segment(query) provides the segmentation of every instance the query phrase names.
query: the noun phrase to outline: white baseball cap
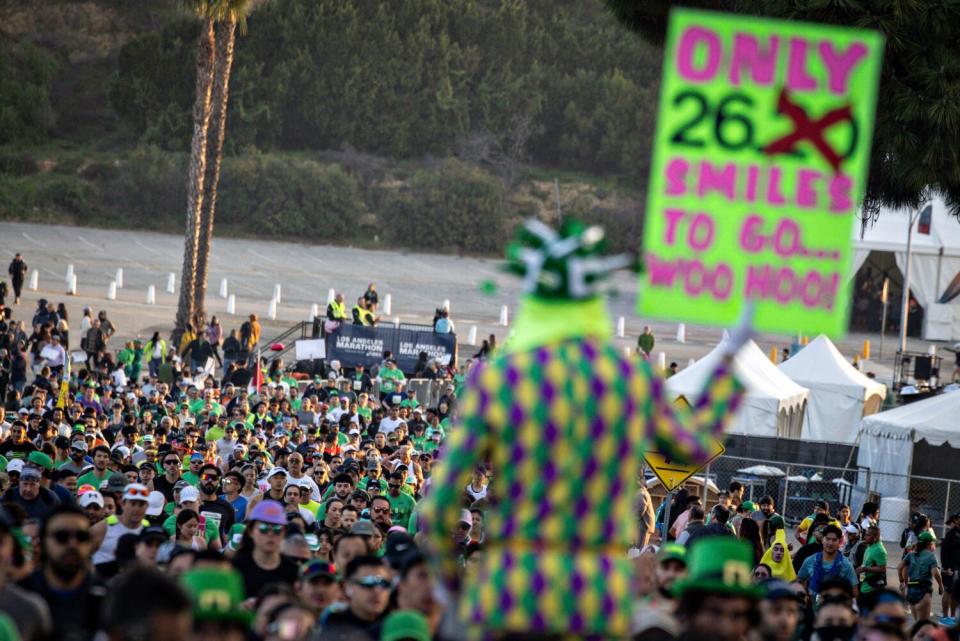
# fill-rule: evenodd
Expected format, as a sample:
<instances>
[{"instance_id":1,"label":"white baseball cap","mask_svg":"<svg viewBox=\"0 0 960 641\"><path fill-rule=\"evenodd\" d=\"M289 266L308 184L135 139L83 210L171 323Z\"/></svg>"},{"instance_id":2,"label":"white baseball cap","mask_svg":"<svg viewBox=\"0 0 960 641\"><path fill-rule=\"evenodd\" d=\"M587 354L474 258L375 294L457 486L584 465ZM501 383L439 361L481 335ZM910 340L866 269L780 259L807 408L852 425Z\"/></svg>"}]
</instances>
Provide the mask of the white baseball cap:
<instances>
[{"instance_id":1,"label":"white baseball cap","mask_svg":"<svg viewBox=\"0 0 960 641\"><path fill-rule=\"evenodd\" d=\"M283 474L289 477L289 475L286 470L282 467L276 467L271 469L269 473L267 474L266 479L268 480L275 476L279 474Z\"/></svg>"},{"instance_id":2,"label":"white baseball cap","mask_svg":"<svg viewBox=\"0 0 960 641\"><path fill-rule=\"evenodd\" d=\"M165 504L165 498L162 492L156 491L152 491L148 498L148 506L146 511L146 515L151 516L159 516L163 511Z\"/></svg>"},{"instance_id":3,"label":"white baseball cap","mask_svg":"<svg viewBox=\"0 0 960 641\"><path fill-rule=\"evenodd\" d=\"M181 505L186 502L194 502L199 500L200 496L198 489L191 486L181 490L179 502Z\"/></svg>"},{"instance_id":4,"label":"white baseball cap","mask_svg":"<svg viewBox=\"0 0 960 641\"><path fill-rule=\"evenodd\" d=\"M145 485L137 483L132 483L127 485L126 485L122 499L123 500L141 501L148 502L150 491Z\"/></svg>"},{"instance_id":5,"label":"white baseball cap","mask_svg":"<svg viewBox=\"0 0 960 641\"><path fill-rule=\"evenodd\" d=\"M94 504L102 508L104 507L104 498L100 492L95 490L86 492L80 495L78 499L78 503L81 508L85 508L93 504Z\"/></svg>"}]
</instances>

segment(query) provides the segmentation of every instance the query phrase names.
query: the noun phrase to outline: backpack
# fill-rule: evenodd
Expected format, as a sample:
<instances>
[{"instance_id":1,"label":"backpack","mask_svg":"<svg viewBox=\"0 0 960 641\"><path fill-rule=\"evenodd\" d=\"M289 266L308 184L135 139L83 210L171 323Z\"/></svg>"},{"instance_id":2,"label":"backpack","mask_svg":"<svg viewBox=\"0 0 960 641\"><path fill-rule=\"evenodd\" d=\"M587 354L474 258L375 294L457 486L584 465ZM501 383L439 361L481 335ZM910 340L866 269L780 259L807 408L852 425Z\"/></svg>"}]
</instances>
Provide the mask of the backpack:
<instances>
[{"instance_id":1,"label":"backpack","mask_svg":"<svg viewBox=\"0 0 960 641\"><path fill-rule=\"evenodd\" d=\"M902 549L906 549L908 544L909 536L913 530L909 527L908 527L903 530L901 535L899 544Z\"/></svg>"}]
</instances>

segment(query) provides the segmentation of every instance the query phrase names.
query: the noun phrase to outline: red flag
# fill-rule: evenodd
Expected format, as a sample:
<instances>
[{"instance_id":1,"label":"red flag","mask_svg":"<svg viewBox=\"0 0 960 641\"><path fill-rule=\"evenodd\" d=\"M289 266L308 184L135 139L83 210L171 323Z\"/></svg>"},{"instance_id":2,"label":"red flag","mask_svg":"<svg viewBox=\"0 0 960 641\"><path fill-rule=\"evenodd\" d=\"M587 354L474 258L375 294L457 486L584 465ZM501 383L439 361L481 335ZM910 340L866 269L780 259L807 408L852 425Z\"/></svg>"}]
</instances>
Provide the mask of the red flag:
<instances>
[{"instance_id":1,"label":"red flag","mask_svg":"<svg viewBox=\"0 0 960 641\"><path fill-rule=\"evenodd\" d=\"M932 215L932 205L928 205L920 211L917 229L919 234L929 235L931 231Z\"/></svg>"}]
</instances>

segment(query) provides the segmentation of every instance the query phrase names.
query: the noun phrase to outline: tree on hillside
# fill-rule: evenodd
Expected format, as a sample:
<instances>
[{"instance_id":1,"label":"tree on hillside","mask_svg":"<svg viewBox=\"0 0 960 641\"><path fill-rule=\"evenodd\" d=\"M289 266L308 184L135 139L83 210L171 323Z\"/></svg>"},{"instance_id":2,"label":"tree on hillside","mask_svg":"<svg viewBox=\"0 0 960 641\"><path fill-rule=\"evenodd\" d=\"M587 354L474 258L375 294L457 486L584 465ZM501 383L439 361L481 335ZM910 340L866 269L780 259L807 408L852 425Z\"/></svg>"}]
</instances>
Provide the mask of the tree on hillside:
<instances>
[{"instance_id":1,"label":"tree on hillside","mask_svg":"<svg viewBox=\"0 0 960 641\"><path fill-rule=\"evenodd\" d=\"M226 126L230 76L233 63L236 31L239 24L242 33L246 28L246 18L251 8L251 0L227 0L223 19L218 21L215 28L216 46L212 95L212 110L209 122L209 138L206 152L205 175L203 184L204 194L201 204L194 290L195 318L205 317L205 299L216 208Z\"/></svg>"},{"instance_id":2,"label":"tree on hillside","mask_svg":"<svg viewBox=\"0 0 960 641\"><path fill-rule=\"evenodd\" d=\"M875 214L881 205L917 207L933 191L941 193L954 212L960 216L960 102L960 50L955 46L960 40L960 5L954 0L880 0L872 2L824 2L820 0L689 0L665 2L658 0L605 0L608 8L624 25L651 43L663 43L671 6L683 6L771 17L872 29L881 32L886 38L880 90L865 207Z\"/></svg>"},{"instance_id":3,"label":"tree on hillside","mask_svg":"<svg viewBox=\"0 0 960 641\"><path fill-rule=\"evenodd\" d=\"M195 322L196 301L195 296L196 268L207 159L208 133L211 113L211 98L215 66L215 21L224 16L225 0L190 0L189 4L203 22L198 42L196 61L195 99L193 114L193 134L187 180L187 206L184 251L179 302L176 316L175 339L179 337L189 323Z\"/></svg>"}]
</instances>

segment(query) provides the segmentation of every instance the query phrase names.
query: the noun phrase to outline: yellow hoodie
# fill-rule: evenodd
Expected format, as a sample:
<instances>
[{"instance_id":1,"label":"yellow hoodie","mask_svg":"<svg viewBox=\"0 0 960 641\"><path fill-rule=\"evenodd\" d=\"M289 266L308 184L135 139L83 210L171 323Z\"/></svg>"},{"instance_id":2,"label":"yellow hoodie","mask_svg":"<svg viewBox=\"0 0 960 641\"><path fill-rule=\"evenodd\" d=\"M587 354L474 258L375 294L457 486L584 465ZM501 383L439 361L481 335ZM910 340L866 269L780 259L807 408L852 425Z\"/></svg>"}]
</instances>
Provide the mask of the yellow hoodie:
<instances>
[{"instance_id":1,"label":"yellow hoodie","mask_svg":"<svg viewBox=\"0 0 960 641\"><path fill-rule=\"evenodd\" d=\"M796 576L786 539L786 532L783 528L776 531L774 541L770 548L763 555L761 562L771 568L773 577L789 582L795 580ZM775 562L773 556L774 549L777 545L781 545L783 552L782 558L779 563Z\"/></svg>"}]
</instances>

